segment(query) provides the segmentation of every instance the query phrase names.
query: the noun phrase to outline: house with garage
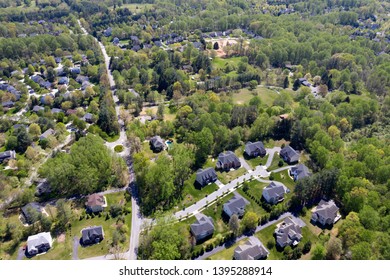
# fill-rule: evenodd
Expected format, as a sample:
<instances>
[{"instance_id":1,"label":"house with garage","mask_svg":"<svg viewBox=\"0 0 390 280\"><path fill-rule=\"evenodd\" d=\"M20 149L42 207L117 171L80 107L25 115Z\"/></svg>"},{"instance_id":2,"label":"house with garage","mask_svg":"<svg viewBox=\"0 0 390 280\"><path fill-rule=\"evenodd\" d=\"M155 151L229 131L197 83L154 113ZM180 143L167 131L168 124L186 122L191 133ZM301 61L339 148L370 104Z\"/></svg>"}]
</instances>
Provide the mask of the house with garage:
<instances>
[{"instance_id":1,"label":"house with garage","mask_svg":"<svg viewBox=\"0 0 390 280\"><path fill-rule=\"evenodd\" d=\"M223 205L223 211L229 218L235 214L236 215L240 218L244 215L245 211L245 208L249 203L246 199L239 195L240 194L235 193L233 198L232 198Z\"/></svg>"},{"instance_id":2,"label":"house with garage","mask_svg":"<svg viewBox=\"0 0 390 280\"><path fill-rule=\"evenodd\" d=\"M52 239L50 232L44 232L34 235L28 237L27 242L26 254L29 256L32 256L46 252L52 247L53 240Z\"/></svg>"},{"instance_id":3,"label":"house with garage","mask_svg":"<svg viewBox=\"0 0 390 280\"><path fill-rule=\"evenodd\" d=\"M300 155L299 153L290 146L286 146L280 151L280 155L286 163L291 164L297 163L299 161Z\"/></svg>"},{"instance_id":4,"label":"house with garage","mask_svg":"<svg viewBox=\"0 0 390 280\"><path fill-rule=\"evenodd\" d=\"M40 135L39 140L47 139L50 136L55 134L55 131L54 130L50 128Z\"/></svg>"},{"instance_id":5,"label":"house with garage","mask_svg":"<svg viewBox=\"0 0 390 280\"><path fill-rule=\"evenodd\" d=\"M212 218L209 217L202 214L198 214L196 215L197 221L190 225L190 231L192 235L196 240L197 244L198 243L205 240L213 235L215 229L214 226Z\"/></svg>"},{"instance_id":6,"label":"house with garage","mask_svg":"<svg viewBox=\"0 0 390 280\"><path fill-rule=\"evenodd\" d=\"M16 104L12 101L10 100L8 101L2 102L1 106L4 108L11 108Z\"/></svg>"},{"instance_id":7,"label":"house with garage","mask_svg":"<svg viewBox=\"0 0 390 280\"><path fill-rule=\"evenodd\" d=\"M84 246L96 244L101 242L104 238L104 232L102 226L93 226L91 227L82 229L81 232L82 237L81 238L81 244Z\"/></svg>"},{"instance_id":8,"label":"house with garage","mask_svg":"<svg viewBox=\"0 0 390 280\"><path fill-rule=\"evenodd\" d=\"M21 210L22 216L21 216L24 220L24 222L28 224L32 224L36 222L38 217L41 215L42 215L43 209L43 207L39 204L35 202L31 202L22 207Z\"/></svg>"},{"instance_id":9,"label":"house with garage","mask_svg":"<svg viewBox=\"0 0 390 280\"><path fill-rule=\"evenodd\" d=\"M321 200L318 205L318 206L313 209L312 211L312 215L311 220L313 223L317 223L321 225L322 226L330 226L337 222L341 217L339 213L339 208L338 208L333 200L325 201L326 200Z\"/></svg>"},{"instance_id":10,"label":"house with garage","mask_svg":"<svg viewBox=\"0 0 390 280\"><path fill-rule=\"evenodd\" d=\"M267 203L272 204L276 204L284 200L284 196L285 194L290 192L290 190L285 186L281 183L272 181L268 186L263 189L262 196Z\"/></svg>"},{"instance_id":11,"label":"house with garage","mask_svg":"<svg viewBox=\"0 0 390 280\"><path fill-rule=\"evenodd\" d=\"M312 175L309 169L303 164L299 164L296 166L291 167L290 172L289 172L291 177L292 176L295 182L296 181L300 179L304 179L302 178L308 177Z\"/></svg>"},{"instance_id":12,"label":"house with garage","mask_svg":"<svg viewBox=\"0 0 390 280\"><path fill-rule=\"evenodd\" d=\"M237 156L231 151L227 151L227 152L219 154L218 159L216 164L216 168L221 170L228 171L233 168L237 170L240 166L241 168L241 163Z\"/></svg>"},{"instance_id":13,"label":"house with garage","mask_svg":"<svg viewBox=\"0 0 390 280\"><path fill-rule=\"evenodd\" d=\"M94 194L89 195L85 204L86 206L86 210L91 213L95 213L102 212L107 206L107 201L105 197L105 196L96 193Z\"/></svg>"},{"instance_id":14,"label":"house with garage","mask_svg":"<svg viewBox=\"0 0 390 280\"><path fill-rule=\"evenodd\" d=\"M269 252L264 246L259 239L254 236L251 236L244 244L239 246L234 250L234 254L233 259L236 260L256 260L265 259L269 256Z\"/></svg>"},{"instance_id":15,"label":"house with garage","mask_svg":"<svg viewBox=\"0 0 390 280\"><path fill-rule=\"evenodd\" d=\"M44 107L36 105L35 105L32 110L33 112L37 113L41 111L44 111Z\"/></svg>"},{"instance_id":16,"label":"house with garage","mask_svg":"<svg viewBox=\"0 0 390 280\"><path fill-rule=\"evenodd\" d=\"M150 139L150 147L153 152L160 152L166 148L165 144L163 140L160 136L155 136Z\"/></svg>"},{"instance_id":17,"label":"house with garage","mask_svg":"<svg viewBox=\"0 0 390 280\"><path fill-rule=\"evenodd\" d=\"M252 157L259 157L257 156L263 157L266 155L266 151L262 142L260 141L258 141L253 143L251 142L247 142L245 146L245 152L247 156Z\"/></svg>"},{"instance_id":18,"label":"house with garage","mask_svg":"<svg viewBox=\"0 0 390 280\"><path fill-rule=\"evenodd\" d=\"M196 186L203 187L210 183L211 183L215 182L218 178L214 168L210 167L209 168L203 169L199 169L196 174L196 178L195 183Z\"/></svg>"},{"instance_id":19,"label":"house with garage","mask_svg":"<svg viewBox=\"0 0 390 280\"><path fill-rule=\"evenodd\" d=\"M16 152L13 150L7 150L9 151L1 152L0 153L0 163L7 161L11 159L15 159L16 157Z\"/></svg>"},{"instance_id":20,"label":"house with garage","mask_svg":"<svg viewBox=\"0 0 390 280\"><path fill-rule=\"evenodd\" d=\"M295 222L293 218L289 217L287 217L282 222L278 224L276 230L275 228L275 233L276 243L279 247L283 248L287 246L295 246L299 243L302 238L302 231L300 226Z\"/></svg>"}]
</instances>

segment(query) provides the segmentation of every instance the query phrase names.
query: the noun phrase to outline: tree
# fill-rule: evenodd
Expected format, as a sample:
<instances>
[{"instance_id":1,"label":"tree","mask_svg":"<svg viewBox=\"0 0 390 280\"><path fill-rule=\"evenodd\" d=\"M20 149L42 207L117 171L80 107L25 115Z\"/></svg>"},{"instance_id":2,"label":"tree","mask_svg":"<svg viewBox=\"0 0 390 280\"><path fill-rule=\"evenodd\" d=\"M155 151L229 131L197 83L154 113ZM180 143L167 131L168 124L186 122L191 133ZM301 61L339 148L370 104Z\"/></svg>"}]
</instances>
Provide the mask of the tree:
<instances>
[{"instance_id":1,"label":"tree","mask_svg":"<svg viewBox=\"0 0 390 280\"><path fill-rule=\"evenodd\" d=\"M342 252L342 244L341 240L335 237L329 240L326 247L326 258L331 260L335 260L338 259Z\"/></svg>"},{"instance_id":2,"label":"tree","mask_svg":"<svg viewBox=\"0 0 390 280\"><path fill-rule=\"evenodd\" d=\"M299 89L300 85L299 79L296 79L294 82L293 86L293 90L296 91Z\"/></svg>"},{"instance_id":3,"label":"tree","mask_svg":"<svg viewBox=\"0 0 390 280\"><path fill-rule=\"evenodd\" d=\"M289 80L288 76L286 76L283 83L283 87L284 89L289 88Z\"/></svg>"},{"instance_id":4,"label":"tree","mask_svg":"<svg viewBox=\"0 0 390 280\"><path fill-rule=\"evenodd\" d=\"M56 222L56 229L60 232L62 232L66 230L66 226L71 222L72 216L72 211L70 205L66 203L64 199L61 199L57 201L56 206L57 211Z\"/></svg>"},{"instance_id":5,"label":"tree","mask_svg":"<svg viewBox=\"0 0 390 280\"><path fill-rule=\"evenodd\" d=\"M32 123L29 127L29 133L33 138L33 140L37 140L38 138L42 133L39 125L35 123Z\"/></svg>"},{"instance_id":6,"label":"tree","mask_svg":"<svg viewBox=\"0 0 390 280\"><path fill-rule=\"evenodd\" d=\"M244 231L254 232L258 224L259 218L256 213L249 211L250 212L246 212L241 222L241 225Z\"/></svg>"},{"instance_id":7,"label":"tree","mask_svg":"<svg viewBox=\"0 0 390 280\"><path fill-rule=\"evenodd\" d=\"M15 132L17 140L17 146L15 149L16 151L20 153L24 153L26 151L27 147L31 145L32 141L25 127L24 126L20 126Z\"/></svg>"},{"instance_id":8,"label":"tree","mask_svg":"<svg viewBox=\"0 0 390 280\"><path fill-rule=\"evenodd\" d=\"M172 152L172 162L174 178L174 182L176 186L180 186L180 187L184 185L184 181L188 179L192 171L192 166L194 163L194 154L192 150L189 147L182 144L175 144L173 149Z\"/></svg>"},{"instance_id":9,"label":"tree","mask_svg":"<svg viewBox=\"0 0 390 280\"><path fill-rule=\"evenodd\" d=\"M207 157L211 152L212 146L214 139L213 135L210 129L208 128L204 128L194 137L195 139L196 151L195 153L196 165L200 167L204 163L207 158Z\"/></svg>"},{"instance_id":10,"label":"tree","mask_svg":"<svg viewBox=\"0 0 390 280\"><path fill-rule=\"evenodd\" d=\"M351 247L352 257L353 260L369 260L371 256L371 244L370 244L367 242L361 242Z\"/></svg>"},{"instance_id":11,"label":"tree","mask_svg":"<svg viewBox=\"0 0 390 280\"><path fill-rule=\"evenodd\" d=\"M164 115L165 107L164 103L160 103L162 104L159 104L157 112L157 116L159 120L163 120L164 119Z\"/></svg>"},{"instance_id":12,"label":"tree","mask_svg":"<svg viewBox=\"0 0 390 280\"><path fill-rule=\"evenodd\" d=\"M232 232L234 237L237 237L239 235L240 231L240 222L238 216L235 214L234 214L230 217L229 222L229 228Z\"/></svg>"},{"instance_id":13,"label":"tree","mask_svg":"<svg viewBox=\"0 0 390 280\"><path fill-rule=\"evenodd\" d=\"M312 251L312 260L321 260L325 259L326 253L325 247L320 244L317 244Z\"/></svg>"}]
</instances>

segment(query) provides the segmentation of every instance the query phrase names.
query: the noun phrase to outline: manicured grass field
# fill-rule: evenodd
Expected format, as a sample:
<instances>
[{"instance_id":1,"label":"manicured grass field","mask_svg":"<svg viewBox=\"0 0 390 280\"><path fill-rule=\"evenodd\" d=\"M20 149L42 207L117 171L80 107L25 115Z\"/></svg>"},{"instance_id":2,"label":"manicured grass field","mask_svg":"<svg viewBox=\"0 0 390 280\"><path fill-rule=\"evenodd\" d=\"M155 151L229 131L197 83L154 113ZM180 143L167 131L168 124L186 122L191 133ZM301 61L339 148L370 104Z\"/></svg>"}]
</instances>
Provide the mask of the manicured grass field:
<instances>
[{"instance_id":1,"label":"manicured grass field","mask_svg":"<svg viewBox=\"0 0 390 280\"><path fill-rule=\"evenodd\" d=\"M241 167L239 169L228 171L230 172L224 172L218 171L216 172L219 180L224 184L226 184L235 179L241 176L247 172L245 168Z\"/></svg>"},{"instance_id":2,"label":"manicured grass field","mask_svg":"<svg viewBox=\"0 0 390 280\"><path fill-rule=\"evenodd\" d=\"M283 161L283 165L281 166L279 166L279 162L282 158L278 155L280 154L275 153L270 166L269 166L267 170L270 171L277 169L281 167L288 166L288 164Z\"/></svg>"},{"instance_id":3,"label":"manicured grass field","mask_svg":"<svg viewBox=\"0 0 390 280\"><path fill-rule=\"evenodd\" d=\"M132 13L140 13L144 11L153 7L153 4L124 4L119 7L121 8L125 8L129 9ZM115 7L113 6L110 8L112 9ZM117 7L118 9L118 6Z\"/></svg>"},{"instance_id":4,"label":"manicured grass field","mask_svg":"<svg viewBox=\"0 0 390 280\"><path fill-rule=\"evenodd\" d=\"M248 104L251 99L257 94L260 98L262 102L263 105L264 103L267 107L272 105L274 101L278 95L274 90L268 89L264 87L259 87L253 90L250 90L246 88L241 89L238 93L234 93L233 96L233 102L236 104Z\"/></svg>"},{"instance_id":5,"label":"manicured grass field","mask_svg":"<svg viewBox=\"0 0 390 280\"><path fill-rule=\"evenodd\" d=\"M288 170L284 170L284 171L276 173L274 173L274 180L282 183L291 190L292 192L295 186L295 183L291 177L289 175Z\"/></svg>"},{"instance_id":6,"label":"manicured grass field","mask_svg":"<svg viewBox=\"0 0 390 280\"><path fill-rule=\"evenodd\" d=\"M242 245L246 242L248 238L244 238L246 239L241 240L230 247L223 250L209 257L209 259L214 260L231 260L233 259L234 251L238 246Z\"/></svg>"},{"instance_id":7,"label":"manicured grass field","mask_svg":"<svg viewBox=\"0 0 390 280\"><path fill-rule=\"evenodd\" d=\"M237 57L225 58L215 57L212 62L212 64L215 68L224 69L226 64L229 63L233 64L236 68L238 64L241 60L241 57Z\"/></svg>"},{"instance_id":8,"label":"manicured grass field","mask_svg":"<svg viewBox=\"0 0 390 280\"><path fill-rule=\"evenodd\" d=\"M248 164L254 169L258 166L263 165L265 165L269 156L268 153L266 156L262 157L258 157L245 159Z\"/></svg>"}]
</instances>

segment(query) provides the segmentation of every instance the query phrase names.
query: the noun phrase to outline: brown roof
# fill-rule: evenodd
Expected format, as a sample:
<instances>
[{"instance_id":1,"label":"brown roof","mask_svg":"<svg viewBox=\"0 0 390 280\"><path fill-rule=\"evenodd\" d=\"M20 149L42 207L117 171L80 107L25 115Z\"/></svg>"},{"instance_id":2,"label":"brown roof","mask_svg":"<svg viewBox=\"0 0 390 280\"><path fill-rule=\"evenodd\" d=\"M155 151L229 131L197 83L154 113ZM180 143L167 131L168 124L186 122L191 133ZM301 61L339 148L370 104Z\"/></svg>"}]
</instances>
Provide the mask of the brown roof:
<instances>
[{"instance_id":1,"label":"brown roof","mask_svg":"<svg viewBox=\"0 0 390 280\"><path fill-rule=\"evenodd\" d=\"M95 206L103 206L105 204L105 200L103 195L97 194L93 194L88 197L88 201L86 202L86 206L92 207Z\"/></svg>"}]
</instances>

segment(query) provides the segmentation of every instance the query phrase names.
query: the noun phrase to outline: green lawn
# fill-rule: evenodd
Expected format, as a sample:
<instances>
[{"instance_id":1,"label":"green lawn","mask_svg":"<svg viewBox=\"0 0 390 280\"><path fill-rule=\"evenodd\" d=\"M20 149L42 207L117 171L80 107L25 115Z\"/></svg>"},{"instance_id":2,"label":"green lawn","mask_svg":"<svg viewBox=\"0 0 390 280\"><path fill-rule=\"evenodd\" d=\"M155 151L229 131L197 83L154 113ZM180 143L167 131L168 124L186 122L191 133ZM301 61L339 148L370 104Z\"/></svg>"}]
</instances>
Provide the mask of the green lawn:
<instances>
[{"instance_id":1,"label":"green lawn","mask_svg":"<svg viewBox=\"0 0 390 280\"><path fill-rule=\"evenodd\" d=\"M153 8L153 4L124 4L120 6L117 6L118 9L118 7L122 8L126 8L128 9L133 13L140 13L145 11L145 10ZM113 6L110 8L112 9L115 7Z\"/></svg>"},{"instance_id":2,"label":"green lawn","mask_svg":"<svg viewBox=\"0 0 390 280\"><path fill-rule=\"evenodd\" d=\"M248 186L249 188L248 193L259 199L261 199L262 195L262 192L264 188L265 187L269 184L267 183L262 183L256 180L251 180L253 181L248 182Z\"/></svg>"},{"instance_id":3,"label":"green lawn","mask_svg":"<svg viewBox=\"0 0 390 280\"><path fill-rule=\"evenodd\" d=\"M289 170L285 170L277 173L274 173L274 180L282 183L291 190L292 192L295 186L295 183L293 179L289 176Z\"/></svg>"},{"instance_id":4,"label":"green lawn","mask_svg":"<svg viewBox=\"0 0 390 280\"><path fill-rule=\"evenodd\" d=\"M245 207L245 211L248 212L254 212L260 217L267 213L264 209L260 206L243 191L242 188L238 189L237 188L237 192L251 203ZM259 197L260 200L261 196L261 194Z\"/></svg>"},{"instance_id":5,"label":"green lawn","mask_svg":"<svg viewBox=\"0 0 390 280\"><path fill-rule=\"evenodd\" d=\"M104 140L108 141L106 142L114 142L118 140L120 136L119 133L118 135L110 136Z\"/></svg>"},{"instance_id":6,"label":"green lawn","mask_svg":"<svg viewBox=\"0 0 390 280\"><path fill-rule=\"evenodd\" d=\"M167 154L166 150L163 151L159 153L154 153L150 148L150 146L149 141L144 141L142 144L142 150L149 159L154 159L158 157L158 155Z\"/></svg>"},{"instance_id":7,"label":"green lawn","mask_svg":"<svg viewBox=\"0 0 390 280\"><path fill-rule=\"evenodd\" d=\"M228 184L230 180L231 181L241 176L247 172L245 168L241 167L240 168L227 172L216 171L219 180L224 184Z\"/></svg>"},{"instance_id":8,"label":"green lawn","mask_svg":"<svg viewBox=\"0 0 390 280\"><path fill-rule=\"evenodd\" d=\"M233 103L238 104L248 104L251 98L252 99L255 95L259 96L262 102L262 104L266 105L267 107L271 106L278 95L274 90L271 90L264 87L259 87L253 90L250 90L246 88L241 89L238 93L234 93L233 96Z\"/></svg>"},{"instance_id":9,"label":"green lawn","mask_svg":"<svg viewBox=\"0 0 390 280\"><path fill-rule=\"evenodd\" d=\"M246 242L248 238L244 238L246 239L241 240L230 247L219 252L209 257L210 260L231 260L233 259L234 251L238 246L242 245Z\"/></svg>"},{"instance_id":10,"label":"green lawn","mask_svg":"<svg viewBox=\"0 0 390 280\"><path fill-rule=\"evenodd\" d=\"M245 159L248 164L254 169L258 166L261 165L265 165L269 156L268 153L266 156L262 157L257 157L253 158Z\"/></svg>"},{"instance_id":11,"label":"green lawn","mask_svg":"<svg viewBox=\"0 0 390 280\"><path fill-rule=\"evenodd\" d=\"M215 57L212 61L212 66L213 64L214 68L218 68L223 70L224 69L226 64L229 63L233 64L236 68L237 67L239 62L241 61L241 57L237 57L225 58Z\"/></svg>"},{"instance_id":12,"label":"green lawn","mask_svg":"<svg viewBox=\"0 0 390 280\"><path fill-rule=\"evenodd\" d=\"M276 153L275 153L270 166L269 166L267 170L270 171L277 169L281 167L288 166L288 164L283 161L283 165L281 166L279 166L279 162L282 158Z\"/></svg>"}]
</instances>

